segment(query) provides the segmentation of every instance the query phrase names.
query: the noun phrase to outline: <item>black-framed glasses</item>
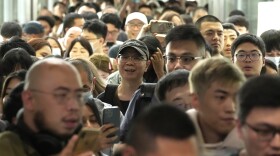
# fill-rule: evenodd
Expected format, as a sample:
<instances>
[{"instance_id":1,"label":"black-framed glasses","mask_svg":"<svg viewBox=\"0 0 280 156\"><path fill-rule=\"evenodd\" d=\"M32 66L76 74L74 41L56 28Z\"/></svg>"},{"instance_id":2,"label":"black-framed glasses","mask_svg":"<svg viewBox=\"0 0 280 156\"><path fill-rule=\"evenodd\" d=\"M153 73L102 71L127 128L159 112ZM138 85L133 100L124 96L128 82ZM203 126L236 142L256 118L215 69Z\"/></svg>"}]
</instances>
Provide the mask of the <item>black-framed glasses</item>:
<instances>
[{"instance_id":1,"label":"black-framed glasses","mask_svg":"<svg viewBox=\"0 0 280 156\"><path fill-rule=\"evenodd\" d=\"M261 141L271 141L274 137L276 134L280 134L280 128L276 128L271 126L269 126L266 128L259 128L254 126L247 123L245 123L246 126L252 130L258 135L258 139Z\"/></svg>"},{"instance_id":2,"label":"black-framed glasses","mask_svg":"<svg viewBox=\"0 0 280 156\"><path fill-rule=\"evenodd\" d=\"M249 54L248 54L241 52L242 53L238 53L235 55L238 61L244 61L248 58L246 57L249 57L251 61L258 61L260 58L261 54L258 52L253 52Z\"/></svg>"},{"instance_id":3,"label":"black-framed glasses","mask_svg":"<svg viewBox=\"0 0 280 156\"><path fill-rule=\"evenodd\" d=\"M118 57L121 63L122 62L126 62L131 61L135 63L139 63L143 61L147 61L146 60L143 56L133 56L123 55L119 55Z\"/></svg>"},{"instance_id":4,"label":"black-framed glasses","mask_svg":"<svg viewBox=\"0 0 280 156\"><path fill-rule=\"evenodd\" d=\"M31 92L33 92L41 94L52 95L57 102L60 103L66 103L72 98L73 98L80 104L84 104L84 100L85 92L84 94L83 89L78 90L73 92L68 90L62 90L51 92L44 91L36 89L30 89Z\"/></svg>"},{"instance_id":5,"label":"black-framed glasses","mask_svg":"<svg viewBox=\"0 0 280 156\"><path fill-rule=\"evenodd\" d=\"M185 55L179 56L169 55L165 55L163 56L165 60L169 63L174 63L179 59L181 62L181 64L186 65L193 63L193 61L198 59L202 59L202 57L196 57Z\"/></svg>"}]
</instances>

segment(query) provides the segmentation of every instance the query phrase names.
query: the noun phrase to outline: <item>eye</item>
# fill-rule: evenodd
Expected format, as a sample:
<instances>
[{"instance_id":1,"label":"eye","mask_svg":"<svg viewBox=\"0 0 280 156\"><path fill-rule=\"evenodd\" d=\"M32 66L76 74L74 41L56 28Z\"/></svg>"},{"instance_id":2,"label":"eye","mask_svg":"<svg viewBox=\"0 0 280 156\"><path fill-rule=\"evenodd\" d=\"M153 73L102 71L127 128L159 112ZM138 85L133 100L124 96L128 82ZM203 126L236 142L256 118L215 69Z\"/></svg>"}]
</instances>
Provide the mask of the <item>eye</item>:
<instances>
[{"instance_id":1,"label":"eye","mask_svg":"<svg viewBox=\"0 0 280 156\"><path fill-rule=\"evenodd\" d=\"M257 53L253 53L252 52L251 57L258 57L260 55Z\"/></svg>"},{"instance_id":2,"label":"eye","mask_svg":"<svg viewBox=\"0 0 280 156\"><path fill-rule=\"evenodd\" d=\"M171 62L175 62L176 61L176 57L172 56L167 56L167 60Z\"/></svg>"},{"instance_id":3,"label":"eye","mask_svg":"<svg viewBox=\"0 0 280 156\"><path fill-rule=\"evenodd\" d=\"M193 57L186 56L182 56L181 59L183 62L191 62L193 59Z\"/></svg>"},{"instance_id":4,"label":"eye","mask_svg":"<svg viewBox=\"0 0 280 156\"><path fill-rule=\"evenodd\" d=\"M140 61L144 59L141 57L136 57L132 58L136 61Z\"/></svg>"},{"instance_id":5,"label":"eye","mask_svg":"<svg viewBox=\"0 0 280 156\"><path fill-rule=\"evenodd\" d=\"M237 54L237 58L238 57L242 58L246 56L245 54Z\"/></svg>"}]
</instances>

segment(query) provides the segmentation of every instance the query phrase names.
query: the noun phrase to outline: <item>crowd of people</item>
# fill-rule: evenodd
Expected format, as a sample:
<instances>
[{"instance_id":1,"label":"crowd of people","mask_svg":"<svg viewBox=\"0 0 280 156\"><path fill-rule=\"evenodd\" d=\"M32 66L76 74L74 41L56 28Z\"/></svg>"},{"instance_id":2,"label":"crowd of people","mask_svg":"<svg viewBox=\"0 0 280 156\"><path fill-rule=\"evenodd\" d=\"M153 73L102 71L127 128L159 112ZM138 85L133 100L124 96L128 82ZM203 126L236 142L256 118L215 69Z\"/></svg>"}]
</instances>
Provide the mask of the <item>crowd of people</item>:
<instances>
[{"instance_id":1,"label":"crowd of people","mask_svg":"<svg viewBox=\"0 0 280 156\"><path fill-rule=\"evenodd\" d=\"M162 156L274 156L280 155L280 93L279 67L280 61L280 31L272 29L265 31L259 36L250 33L248 20L242 10L233 10L225 21L209 14L207 6L200 6L196 1L156 0L143 0L139 1L123 0L119 1L59 0L53 4L53 10L42 7L38 17L21 25L15 21L8 21L1 24L0 65L0 156L44 156L48 155L67 156L149 156L153 155ZM77 154L77 145L83 137L82 133L85 129L96 130L98 134L94 143L86 140L84 146L89 147ZM120 121L117 125L106 121L110 115L104 111L117 106L118 110L113 120Z\"/></svg>"}]
</instances>

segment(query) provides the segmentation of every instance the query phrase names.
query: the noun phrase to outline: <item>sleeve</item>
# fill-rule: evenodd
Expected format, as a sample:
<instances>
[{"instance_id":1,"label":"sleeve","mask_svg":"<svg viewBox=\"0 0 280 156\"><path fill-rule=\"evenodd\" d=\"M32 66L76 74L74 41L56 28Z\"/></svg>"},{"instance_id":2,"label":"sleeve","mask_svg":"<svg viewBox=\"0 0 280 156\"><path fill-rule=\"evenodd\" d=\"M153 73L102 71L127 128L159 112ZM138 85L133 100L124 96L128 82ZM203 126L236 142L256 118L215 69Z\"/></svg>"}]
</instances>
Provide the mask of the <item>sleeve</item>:
<instances>
[{"instance_id":1,"label":"sleeve","mask_svg":"<svg viewBox=\"0 0 280 156\"><path fill-rule=\"evenodd\" d=\"M23 144L19 137L15 133L11 132L3 132L0 136L0 155L3 156L27 156L23 146Z\"/></svg>"}]
</instances>

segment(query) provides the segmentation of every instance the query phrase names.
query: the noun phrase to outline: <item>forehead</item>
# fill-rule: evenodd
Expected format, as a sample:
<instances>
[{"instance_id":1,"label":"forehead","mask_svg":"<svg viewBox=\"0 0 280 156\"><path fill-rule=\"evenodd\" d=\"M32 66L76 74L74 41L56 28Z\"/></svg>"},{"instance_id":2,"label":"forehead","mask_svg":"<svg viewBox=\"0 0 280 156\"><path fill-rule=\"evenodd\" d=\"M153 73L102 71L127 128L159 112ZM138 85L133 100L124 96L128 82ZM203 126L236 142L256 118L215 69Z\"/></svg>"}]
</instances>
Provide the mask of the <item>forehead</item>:
<instances>
[{"instance_id":1,"label":"forehead","mask_svg":"<svg viewBox=\"0 0 280 156\"><path fill-rule=\"evenodd\" d=\"M83 37L87 37L92 36L96 37L96 33L95 35L94 33L87 30L83 30L81 34Z\"/></svg>"},{"instance_id":2,"label":"forehead","mask_svg":"<svg viewBox=\"0 0 280 156\"><path fill-rule=\"evenodd\" d=\"M248 52L255 51L260 51L260 49L254 44L250 42L247 42L243 43L239 45L238 46L236 49L237 53L239 51L244 51Z\"/></svg>"},{"instance_id":3,"label":"forehead","mask_svg":"<svg viewBox=\"0 0 280 156\"><path fill-rule=\"evenodd\" d=\"M230 29L224 29L223 31L225 36L226 35L233 35L237 36L236 32L234 30Z\"/></svg>"},{"instance_id":4,"label":"forehead","mask_svg":"<svg viewBox=\"0 0 280 156\"><path fill-rule=\"evenodd\" d=\"M130 21L127 23L134 24L144 24L141 20L137 19L134 19Z\"/></svg>"},{"instance_id":5,"label":"forehead","mask_svg":"<svg viewBox=\"0 0 280 156\"><path fill-rule=\"evenodd\" d=\"M186 55L192 55L196 56L200 55L200 50L196 43L194 41L190 40L183 40L179 41L172 41L167 44L166 49L166 55L168 55L172 54L177 56Z\"/></svg>"},{"instance_id":6,"label":"forehead","mask_svg":"<svg viewBox=\"0 0 280 156\"><path fill-rule=\"evenodd\" d=\"M280 127L280 120L278 120L280 117L280 107L275 108L263 107L256 107L251 110L246 119L246 121L251 122L249 123L260 124L267 124L272 125L276 127Z\"/></svg>"},{"instance_id":7,"label":"forehead","mask_svg":"<svg viewBox=\"0 0 280 156\"><path fill-rule=\"evenodd\" d=\"M200 30L203 32L210 31L223 31L223 27L221 23L219 22L203 22L202 24L201 22L201 26Z\"/></svg>"},{"instance_id":8,"label":"forehead","mask_svg":"<svg viewBox=\"0 0 280 156\"><path fill-rule=\"evenodd\" d=\"M112 30L116 30L118 28L114 27L116 26L110 23L105 24L107 25L107 27L108 31Z\"/></svg>"}]
</instances>

